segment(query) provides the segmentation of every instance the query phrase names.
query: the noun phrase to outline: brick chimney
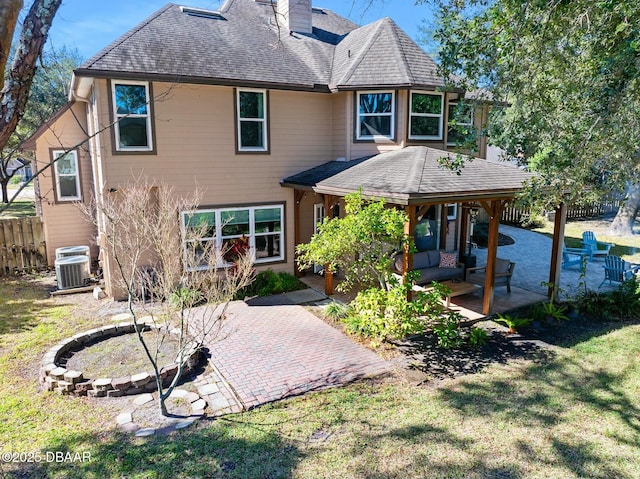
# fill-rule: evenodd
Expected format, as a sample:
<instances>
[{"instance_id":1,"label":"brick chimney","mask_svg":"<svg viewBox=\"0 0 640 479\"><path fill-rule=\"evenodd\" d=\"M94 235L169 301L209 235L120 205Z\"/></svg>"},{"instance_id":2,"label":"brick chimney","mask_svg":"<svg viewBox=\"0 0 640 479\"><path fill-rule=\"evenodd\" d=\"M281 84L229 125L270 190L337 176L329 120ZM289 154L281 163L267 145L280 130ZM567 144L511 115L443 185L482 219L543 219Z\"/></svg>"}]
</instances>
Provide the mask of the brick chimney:
<instances>
[{"instance_id":1,"label":"brick chimney","mask_svg":"<svg viewBox=\"0 0 640 479\"><path fill-rule=\"evenodd\" d=\"M291 32L295 32L311 34L312 32L312 0L278 0L277 9L279 15L279 21L283 23L284 28L286 28Z\"/></svg>"}]
</instances>

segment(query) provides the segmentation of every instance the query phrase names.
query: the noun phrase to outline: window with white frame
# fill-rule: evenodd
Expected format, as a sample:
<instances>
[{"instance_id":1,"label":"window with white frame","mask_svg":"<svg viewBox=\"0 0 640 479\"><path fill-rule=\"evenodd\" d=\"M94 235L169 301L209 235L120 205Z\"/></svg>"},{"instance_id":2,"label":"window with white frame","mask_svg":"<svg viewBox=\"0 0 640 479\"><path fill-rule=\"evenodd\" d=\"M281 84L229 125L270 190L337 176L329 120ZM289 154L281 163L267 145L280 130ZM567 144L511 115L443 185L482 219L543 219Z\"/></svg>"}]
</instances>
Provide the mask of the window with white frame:
<instances>
[{"instance_id":1,"label":"window with white frame","mask_svg":"<svg viewBox=\"0 0 640 479\"><path fill-rule=\"evenodd\" d=\"M447 143L448 146L462 145L476 139L472 136L475 130L473 126L474 112L473 106L468 104L456 102L450 102L448 108Z\"/></svg>"},{"instance_id":2,"label":"window with white frame","mask_svg":"<svg viewBox=\"0 0 640 479\"><path fill-rule=\"evenodd\" d=\"M184 250L185 262L190 269L200 269L208 267L206 255L216 251L219 257L216 267L228 266L233 262L234 245L243 244L248 244L254 263L263 263L284 260L284 237L283 233L284 219L284 205L265 205L264 206L234 207L200 210L182 213L182 228L185 240Z\"/></svg>"},{"instance_id":3,"label":"window with white frame","mask_svg":"<svg viewBox=\"0 0 640 479\"><path fill-rule=\"evenodd\" d=\"M153 150L151 119L151 108L149 88L148 82L125 81L112 81L112 95L114 119L115 123L114 127L116 151L149 151Z\"/></svg>"},{"instance_id":4,"label":"window with white frame","mask_svg":"<svg viewBox=\"0 0 640 479\"><path fill-rule=\"evenodd\" d=\"M366 139L386 138L391 140L394 136L395 122L395 96L393 91L375 91L371 92L357 92L357 111L356 136L357 140Z\"/></svg>"},{"instance_id":5,"label":"window with white frame","mask_svg":"<svg viewBox=\"0 0 640 479\"><path fill-rule=\"evenodd\" d=\"M77 151L74 150L67 152L60 150L55 150L52 152L54 164L56 191L56 197L58 202L75 201L81 201L80 180Z\"/></svg>"},{"instance_id":6,"label":"window with white frame","mask_svg":"<svg viewBox=\"0 0 640 479\"><path fill-rule=\"evenodd\" d=\"M424 140L441 140L443 136L443 126L444 94L435 92L420 92L412 91L410 94L409 139Z\"/></svg>"},{"instance_id":7,"label":"window with white frame","mask_svg":"<svg viewBox=\"0 0 640 479\"><path fill-rule=\"evenodd\" d=\"M266 90L237 90L236 100L237 122L237 131L238 151L268 151L267 118L267 113Z\"/></svg>"}]
</instances>

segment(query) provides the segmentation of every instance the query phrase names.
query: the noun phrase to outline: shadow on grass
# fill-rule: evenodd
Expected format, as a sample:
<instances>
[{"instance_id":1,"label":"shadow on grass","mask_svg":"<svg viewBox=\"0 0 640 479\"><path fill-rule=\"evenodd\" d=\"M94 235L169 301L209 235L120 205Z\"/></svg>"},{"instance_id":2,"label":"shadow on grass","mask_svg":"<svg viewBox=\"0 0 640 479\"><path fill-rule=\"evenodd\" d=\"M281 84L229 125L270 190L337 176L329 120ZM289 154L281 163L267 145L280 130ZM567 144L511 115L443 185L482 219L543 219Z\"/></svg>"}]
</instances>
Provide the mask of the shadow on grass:
<instances>
[{"instance_id":1,"label":"shadow on grass","mask_svg":"<svg viewBox=\"0 0 640 479\"><path fill-rule=\"evenodd\" d=\"M636 447L640 442L640 410L636 399L624 389L623 383L632 371L627 368L614 373L600 369L587 369L579 362L569 358L560 358L553 361L537 364L531 364L515 371L511 379L493 379L486 381L463 381L453 388L439 390L441 399L467 417L481 417L491 421L493 417L508 418L510 422L519 426L549 430L559 423L577 420L568 409L585 408L585 428L593 428L601 421L612 418L618 426L616 432L621 438L616 443ZM588 477L594 479L629 479L635 477L618 468L620 464L609 457L611 450L603 450L598 436L582 430L580 424L574 424L572 433L551 438L555 463L579 477ZM548 464L549 454L529 449L526 444L519 444L520 452L533 464Z\"/></svg>"},{"instance_id":2,"label":"shadow on grass","mask_svg":"<svg viewBox=\"0 0 640 479\"><path fill-rule=\"evenodd\" d=\"M431 333L417 336L398 344L398 349L408 357L412 368L420 370L431 379L442 379L477 373L493 364L505 364L510 360L526 358L535 359L549 358L553 353L542 349L536 344L524 342L514 342L499 332L493 331L487 343L479 348L466 347L457 349L447 349L437 346L437 337Z\"/></svg>"},{"instance_id":3,"label":"shadow on grass","mask_svg":"<svg viewBox=\"0 0 640 479\"><path fill-rule=\"evenodd\" d=\"M257 430L253 435L244 434L242 439L235 435L233 429L224 426L212 427L210 420L202 420L199 424L179 433L168 436L160 436L140 439L128 434L114 432L107 435L71 435L59 441L48 444L45 450L65 454L90 456L90 460L28 464L5 473L7 478L63 478L67 479L144 477L163 478L289 478L292 470L302 456L296 447L276 434Z\"/></svg>"},{"instance_id":4,"label":"shadow on grass","mask_svg":"<svg viewBox=\"0 0 640 479\"><path fill-rule=\"evenodd\" d=\"M0 335L16 333L30 329L34 327L38 324L38 317L40 313L54 306L43 302L50 296L48 290L40 284L21 278L4 278L0 279L0 297L2 300L0 303ZM59 307L64 305L58 305L54 307Z\"/></svg>"}]
</instances>

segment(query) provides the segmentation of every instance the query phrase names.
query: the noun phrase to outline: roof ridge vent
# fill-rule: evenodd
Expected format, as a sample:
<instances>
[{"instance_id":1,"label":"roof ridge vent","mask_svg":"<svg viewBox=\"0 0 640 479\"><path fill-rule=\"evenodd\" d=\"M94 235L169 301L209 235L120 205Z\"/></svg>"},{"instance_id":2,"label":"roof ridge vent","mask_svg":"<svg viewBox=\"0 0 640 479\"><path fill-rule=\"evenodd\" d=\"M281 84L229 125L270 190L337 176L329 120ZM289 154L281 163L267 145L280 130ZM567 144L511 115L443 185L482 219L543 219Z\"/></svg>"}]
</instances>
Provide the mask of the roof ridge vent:
<instances>
[{"instance_id":1,"label":"roof ridge vent","mask_svg":"<svg viewBox=\"0 0 640 479\"><path fill-rule=\"evenodd\" d=\"M219 11L211 10L193 7L183 6L179 6L182 13L192 16L204 18L219 19L225 19Z\"/></svg>"}]
</instances>

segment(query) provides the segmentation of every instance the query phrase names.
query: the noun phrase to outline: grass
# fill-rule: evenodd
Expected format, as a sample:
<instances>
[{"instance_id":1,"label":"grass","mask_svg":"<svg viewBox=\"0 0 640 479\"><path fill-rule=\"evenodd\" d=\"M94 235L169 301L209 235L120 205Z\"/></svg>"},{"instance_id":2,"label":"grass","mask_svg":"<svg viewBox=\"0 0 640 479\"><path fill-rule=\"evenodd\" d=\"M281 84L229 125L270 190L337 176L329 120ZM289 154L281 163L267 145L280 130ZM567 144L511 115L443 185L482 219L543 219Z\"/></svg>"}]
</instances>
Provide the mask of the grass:
<instances>
[{"instance_id":1,"label":"grass","mask_svg":"<svg viewBox=\"0 0 640 479\"><path fill-rule=\"evenodd\" d=\"M640 325L628 324L541 357L492 366L478 374L445 381L437 387L413 385L401 380L372 381L312 394L216 420L205 420L175 436L138 439L115 432L116 400L95 400L59 396L39 390L36 371L42 355L50 346L73 331L94 326L97 319L74 319L72 305L56 304L31 283L0 280L0 297L14 299L0 303L0 317L9 319L0 334L0 442L3 452L60 451L89 454L92 460L82 463L0 464L0 477L95 478L366 478L563 478L628 479L640 477L640 406L637 399L640 388Z\"/></svg>"},{"instance_id":2,"label":"grass","mask_svg":"<svg viewBox=\"0 0 640 479\"><path fill-rule=\"evenodd\" d=\"M4 219L19 218L35 216L36 215L35 204L33 200L25 200L21 201L16 201L11 204L8 208L0 213L0 219Z\"/></svg>"},{"instance_id":3,"label":"grass","mask_svg":"<svg viewBox=\"0 0 640 479\"><path fill-rule=\"evenodd\" d=\"M565 229L565 244L569 247L581 247L582 235L584 231L591 230L595 232L598 241L612 243L616 245L611 248L610 253L631 262L640 262L640 235L627 236L623 237L607 235L606 228L602 228L602 221L577 220L575 221L567 221ZM549 237L553 237L553 222L546 221L544 226L532 229L534 231L544 234Z\"/></svg>"}]
</instances>

